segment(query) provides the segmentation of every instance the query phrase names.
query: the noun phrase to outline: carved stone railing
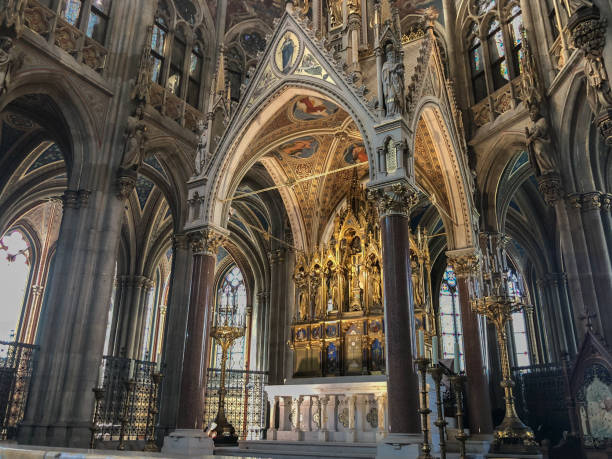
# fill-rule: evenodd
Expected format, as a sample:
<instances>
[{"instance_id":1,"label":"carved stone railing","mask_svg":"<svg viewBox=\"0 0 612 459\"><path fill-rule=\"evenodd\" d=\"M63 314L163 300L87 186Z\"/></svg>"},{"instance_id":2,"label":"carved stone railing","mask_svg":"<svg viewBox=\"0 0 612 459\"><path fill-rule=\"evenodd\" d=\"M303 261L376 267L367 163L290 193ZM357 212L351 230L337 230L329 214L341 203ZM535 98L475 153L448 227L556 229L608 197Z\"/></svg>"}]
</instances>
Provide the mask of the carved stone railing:
<instances>
[{"instance_id":1,"label":"carved stone railing","mask_svg":"<svg viewBox=\"0 0 612 459\"><path fill-rule=\"evenodd\" d=\"M80 30L72 25L54 11L51 10L41 4L36 0L28 0L25 12L25 25L31 30L49 41L71 55L76 61L82 63L96 71L100 72L104 69L108 52L104 47L89 37Z\"/></svg>"},{"instance_id":2,"label":"carved stone railing","mask_svg":"<svg viewBox=\"0 0 612 459\"><path fill-rule=\"evenodd\" d=\"M488 123L493 121L500 115L517 107L521 100L520 89L522 78L521 75L508 83L480 102L471 107L472 117L476 127L481 127Z\"/></svg>"},{"instance_id":3,"label":"carved stone railing","mask_svg":"<svg viewBox=\"0 0 612 459\"><path fill-rule=\"evenodd\" d=\"M153 107L163 115L170 118L183 127L193 132L196 132L198 121L205 119L205 115L197 109L186 103L186 101L176 96L168 90L157 84L153 83L151 87L150 96L150 102Z\"/></svg>"}]
</instances>

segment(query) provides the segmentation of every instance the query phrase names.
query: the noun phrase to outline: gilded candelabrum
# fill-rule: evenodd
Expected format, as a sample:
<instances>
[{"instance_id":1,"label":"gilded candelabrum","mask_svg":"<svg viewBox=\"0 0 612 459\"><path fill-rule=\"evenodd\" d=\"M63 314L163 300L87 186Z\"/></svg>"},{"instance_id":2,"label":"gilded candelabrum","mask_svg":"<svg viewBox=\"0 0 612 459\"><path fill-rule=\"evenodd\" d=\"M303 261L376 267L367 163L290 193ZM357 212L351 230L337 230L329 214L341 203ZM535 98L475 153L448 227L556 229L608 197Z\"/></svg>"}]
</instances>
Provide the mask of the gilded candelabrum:
<instances>
[{"instance_id":1,"label":"gilded candelabrum","mask_svg":"<svg viewBox=\"0 0 612 459\"><path fill-rule=\"evenodd\" d=\"M101 406L103 400L106 392L103 387L96 387L92 389L94 393L95 400L94 411L92 422L92 424L90 428L91 432L90 445L90 449L96 449L96 435L99 429L98 425L100 416Z\"/></svg>"},{"instance_id":2,"label":"gilded candelabrum","mask_svg":"<svg viewBox=\"0 0 612 459\"><path fill-rule=\"evenodd\" d=\"M514 280L510 278L506 257L506 247L509 241L503 233L481 233L480 238L482 254L482 262L480 273L473 275L470 281L470 295L472 299L471 303L473 310L484 316L495 325L500 355L502 370L502 380L501 385L504 389L505 407L505 416L501 424L495 428L493 448L494 452L525 453L537 452L537 445L533 431L521 421L517 414L513 391L514 383L511 376L510 363L507 342L507 328L513 313L530 308L522 300L518 284L514 286Z\"/></svg>"},{"instance_id":3,"label":"gilded candelabrum","mask_svg":"<svg viewBox=\"0 0 612 459\"><path fill-rule=\"evenodd\" d=\"M245 327L241 324L230 324L230 321L225 321L226 325L216 325L211 329L211 334L220 346L222 350L218 408L218 412L215 420L216 426L213 431L217 433L214 440L216 444L236 444L238 439L235 433L235 429L227 419L225 413L225 401L226 389L225 385L226 375L226 367L230 349L234 341L245 335Z\"/></svg>"},{"instance_id":4,"label":"gilded candelabrum","mask_svg":"<svg viewBox=\"0 0 612 459\"><path fill-rule=\"evenodd\" d=\"M468 436L465 431L464 426L463 398L463 390L466 378L464 375L456 374L451 376L451 385L455 393L456 405L457 433L455 437L460 443L459 459L466 459L466 443Z\"/></svg>"},{"instance_id":5,"label":"gilded candelabrum","mask_svg":"<svg viewBox=\"0 0 612 459\"><path fill-rule=\"evenodd\" d=\"M421 414L421 426L423 434L423 443L421 448L422 454L418 457L421 459L431 459L431 446L429 442L429 415L431 411L428 406L427 397L427 387L426 376L430 361L428 358L423 357L415 360L419 372L421 385L420 393L421 397L419 413Z\"/></svg>"},{"instance_id":6,"label":"gilded candelabrum","mask_svg":"<svg viewBox=\"0 0 612 459\"><path fill-rule=\"evenodd\" d=\"M143 451L148 452L158 452L159 448L156 442L156 418L158 411L157 400L159 388L164 375L158 371L152 371L151 375L152 383L149 391L146 430L146 442Z\"/></svg>"},{"instance_id":7,"label":"gilded candelabrum","mask_svg":"<svg viewBox=\"0 0 612 459\"><path fill-rule=\"evenodd\" d=\"M439 365L432 365L428 370L431 375L435 385L437 416L436 420L434 423L438 429L439 435L440 455L440 459L446 459L446 425L448 424L443 413L443 405L441 393L441 383L444 373L444 369Z\"/></svg>"}]
</instances>

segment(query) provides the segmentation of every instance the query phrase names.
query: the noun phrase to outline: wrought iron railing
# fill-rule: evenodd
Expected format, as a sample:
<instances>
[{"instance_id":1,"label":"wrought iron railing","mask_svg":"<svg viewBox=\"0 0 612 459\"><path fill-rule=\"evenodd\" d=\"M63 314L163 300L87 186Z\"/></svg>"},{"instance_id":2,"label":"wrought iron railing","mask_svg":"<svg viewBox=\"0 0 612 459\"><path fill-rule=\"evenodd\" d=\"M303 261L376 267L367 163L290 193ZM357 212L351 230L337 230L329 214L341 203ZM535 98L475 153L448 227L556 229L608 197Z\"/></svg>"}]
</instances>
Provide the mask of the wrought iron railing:
<instances>
[{"instance_id":1,"label":"wrought iron railing","mask_svg":"<svg viewBox=\"0 0 612 459\"><path fill-rule=\"evenodd\" d=\"M0 439L5 440L15 438L17 429L23 418L32 374L33 358L38 347L30 344L0 341Z\"/></svg>"},{"instance_id":2,"label":"wrought iron railing","mask_svg":"<svg viewBox=\"0 0 612 459\"><path fill-rule=\"evenodd\" d=\"M567 404L565 381L562 365L558 363L550 363L550 364L534 365L522 367L516 367L512 369L512 375L515 382L515 398L517 410L520 418L533 429L538 441L545 439L550 440L551 444L557 444L561 438L563 431L570 431L570 425Z\"/></svg>"},{"instance_id":3,"label":"wrought iron railing","mask_svg":"<svg viewBox=\"0 0 612 459\"><path fill-rule=\"evenodd\" d=\"M133 379L135 383L133 391L128 391L126 383L129 378L131 360L126 358L106 356L102 359L104 363L104 374L102 384L104 393L99 410L96 437L99 441L118 441L121 433L121 425L123 413L127 413L124 429L124 437L125 441L136 440L144 440L146 435L147 419L150 407L149 402L155 388L152 377L152 373L155 369L155 362L142 361L138 360L134 361Z\"/></svg>"},{"instance_id":4,"label":"wrought iron railing","mask_svg":"<svg viewBox=\"0 0 612 459\"><path fill-rule=\"evenodd\" d=\"M264 388L267 381L268 373L257 371L227 370L226 381L225 412L228 420L236 430L236 435L241 439L249 439L253 440L262 439L266 426L266 399ZM218 409L220 377L221 373L219 369L208 368L207 373L207 380L204 421L207 426L215 420Z\"/></svg>"}]
</instances>

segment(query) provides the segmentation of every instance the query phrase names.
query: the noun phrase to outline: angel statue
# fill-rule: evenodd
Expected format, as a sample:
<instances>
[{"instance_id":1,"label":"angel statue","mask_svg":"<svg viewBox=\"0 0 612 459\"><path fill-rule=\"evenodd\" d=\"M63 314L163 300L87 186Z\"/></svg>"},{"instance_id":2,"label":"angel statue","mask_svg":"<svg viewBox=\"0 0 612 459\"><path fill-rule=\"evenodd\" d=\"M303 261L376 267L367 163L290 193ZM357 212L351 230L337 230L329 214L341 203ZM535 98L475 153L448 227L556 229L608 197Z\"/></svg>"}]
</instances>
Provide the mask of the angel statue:
<instances>
[{"instance_id":1,"label":"angel statue","mask_svg":"<svg viewBox=\"0 0 612 459\"><path fill-rule=\"evenodd\" d=\"M386 60L382 68L383 90L384 100L386 108L386 116L390 117L403 114L404 110L405 89L404 74L404 67L403 63L399 62L397 58L396 53L392 44L388 44L386 48Z\"/></svg>"},{"instance_id":2,"label":"angel statue","mask_svg":"<svg viewBox=\"0 0 612 459\"><path fill-rule=\"evenodd\" d=\"M208 156L207 152L208 138L208 130L204 120L199 119L197 123L198 144L197 146L195 162L195 173L198 177L204 170L207 164Z\"/></svg>"}]
</instances>

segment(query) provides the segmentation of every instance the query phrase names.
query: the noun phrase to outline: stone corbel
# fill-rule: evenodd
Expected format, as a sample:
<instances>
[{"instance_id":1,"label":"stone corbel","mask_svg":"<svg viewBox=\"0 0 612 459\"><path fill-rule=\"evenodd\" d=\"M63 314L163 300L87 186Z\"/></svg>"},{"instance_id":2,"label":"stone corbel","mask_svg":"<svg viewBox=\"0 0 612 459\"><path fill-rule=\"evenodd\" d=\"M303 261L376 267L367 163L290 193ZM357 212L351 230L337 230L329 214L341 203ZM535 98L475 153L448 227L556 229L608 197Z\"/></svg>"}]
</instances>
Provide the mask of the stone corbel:
<instances>
[{"instance_id":1,"label":"stone corbel","mask_svg":"<svg viewBox=\"0 0 612 459\"><path fill-rule=\"evenodd\" d=\"M137 178L137 172L132 169L128 169L120 168L117 175L116 182L115 180L116 195L119 199L124 200L129 196L135 187L136 182Z\"/></svg>"},{"instance_id":2,"label":"stone corbel","mask_svg":"<svg viewBox=\"0 0 612 459\"><path fill-rule=\"evenodd\" d=\"M537 178L539 192L543 195L545 201L549 206L554 207L556 202L562 198L563 192L560 174L556 173L543 174Z\"/></svg>"},{"instance_id":3,"label":"stone corbel","mask_svg":"<svg viewBox=\"0 0 612 459\"><path fill-rule=\"evenodd\" d=\"M587 81L587 100L595 116L595 122L607 145L612 145L612 92L609 81L609 77L603 57L607 24L607 19L601 16L598 8L593 5L589 6L585 3L582 7L576 9L571 16L568 23L574 46L582 52L586 60L584 70Z\"/></svg>"}]
</instances>

